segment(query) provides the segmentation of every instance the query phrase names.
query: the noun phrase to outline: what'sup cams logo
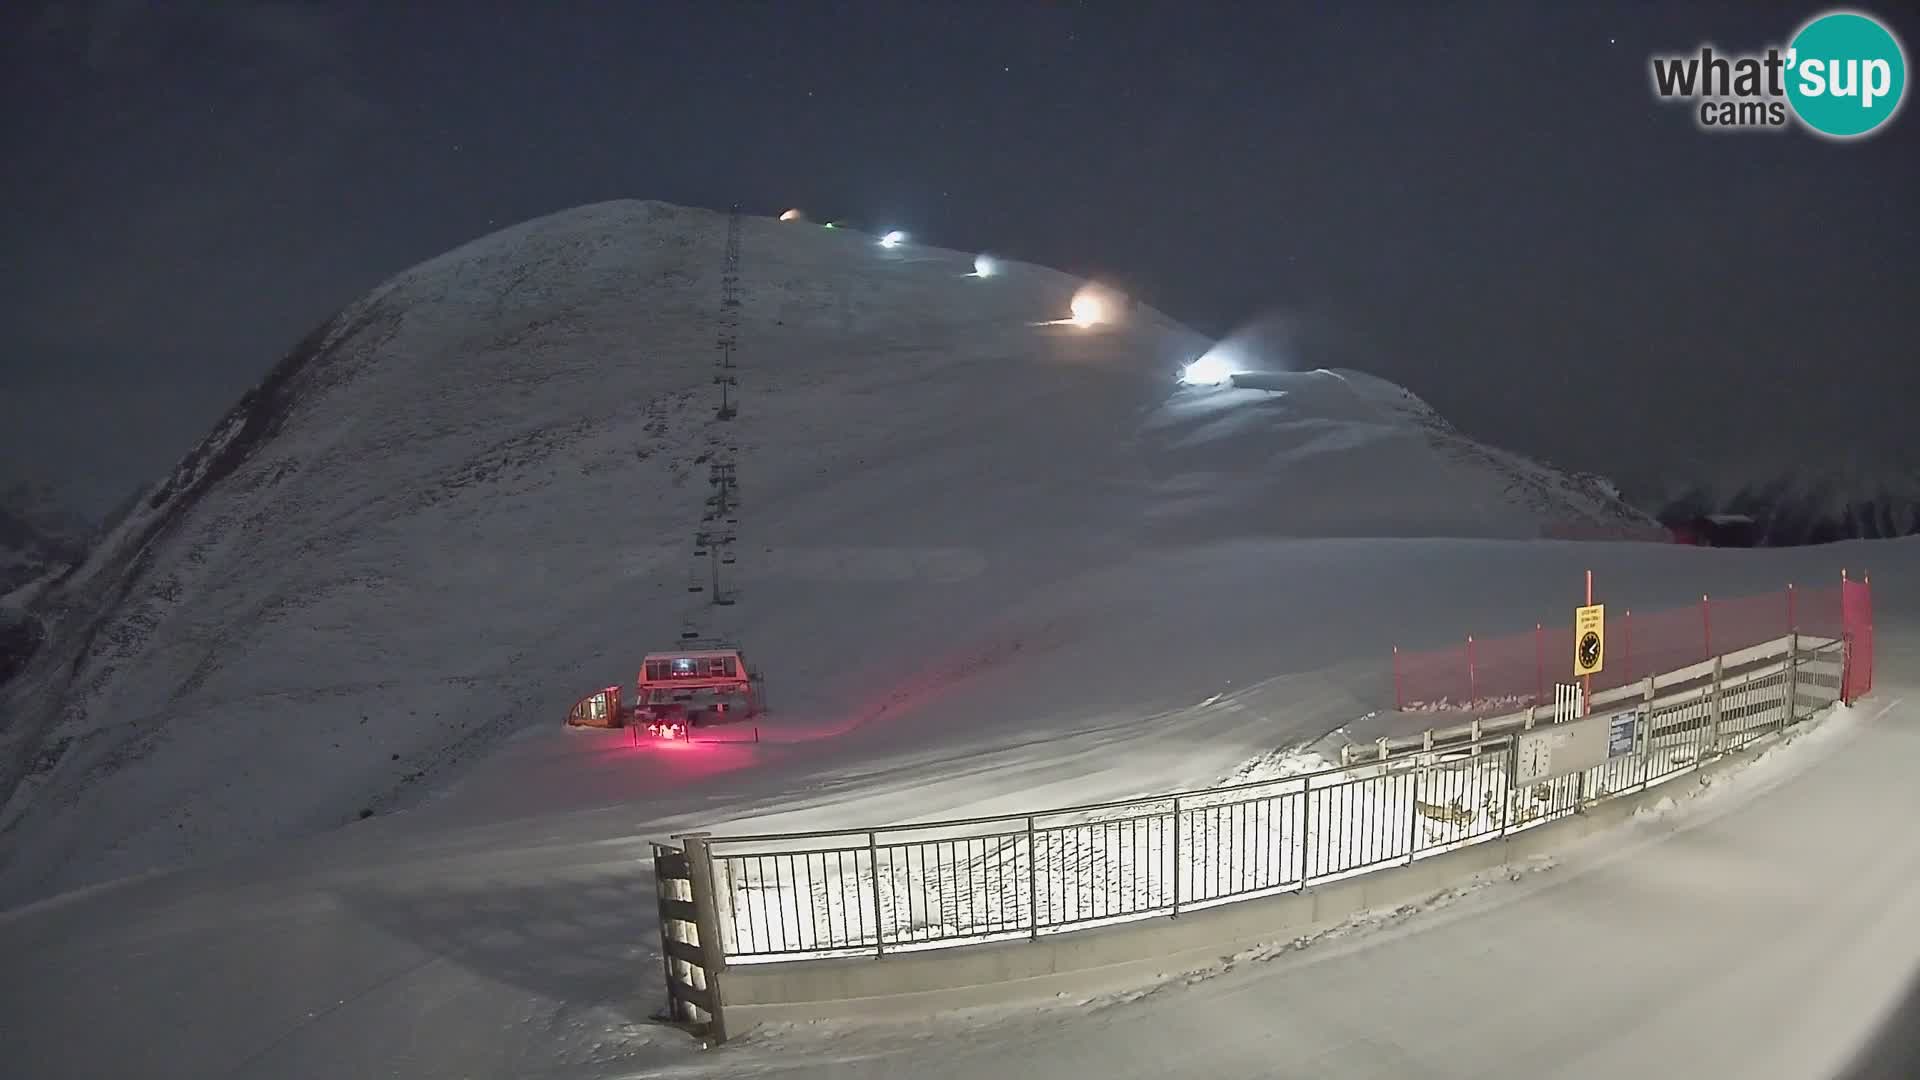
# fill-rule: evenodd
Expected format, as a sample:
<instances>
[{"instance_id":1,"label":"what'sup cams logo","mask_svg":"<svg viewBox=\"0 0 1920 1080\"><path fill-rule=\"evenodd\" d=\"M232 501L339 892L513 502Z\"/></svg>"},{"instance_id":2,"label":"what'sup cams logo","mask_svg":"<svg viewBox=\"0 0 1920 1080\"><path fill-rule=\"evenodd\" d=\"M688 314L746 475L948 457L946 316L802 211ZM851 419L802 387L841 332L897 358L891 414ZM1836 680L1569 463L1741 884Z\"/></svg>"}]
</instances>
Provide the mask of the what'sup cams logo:
<instances>
[{"instance_id":1,"label":"what'sup cams logo","mask_svg":"<svg viewBox=\"0 0 1920 1080\"><path fill-rule=\"evenodd\" d=\"M1759 54L1723 54L1704 44L1695 54L1653 56L1650 61L1652 87L1660 101L1685 101L1692 106L1696 125L1705 131L1780 130L1795 122L1819 136L1840 141L1864 137L1883 129L1900 110L1906 86L1907 64L1902 43L1882 21L1855 11L1834 11L1815 17L1800 28L1785 47L1771 46Z\"/></svg>"}]
</instances>

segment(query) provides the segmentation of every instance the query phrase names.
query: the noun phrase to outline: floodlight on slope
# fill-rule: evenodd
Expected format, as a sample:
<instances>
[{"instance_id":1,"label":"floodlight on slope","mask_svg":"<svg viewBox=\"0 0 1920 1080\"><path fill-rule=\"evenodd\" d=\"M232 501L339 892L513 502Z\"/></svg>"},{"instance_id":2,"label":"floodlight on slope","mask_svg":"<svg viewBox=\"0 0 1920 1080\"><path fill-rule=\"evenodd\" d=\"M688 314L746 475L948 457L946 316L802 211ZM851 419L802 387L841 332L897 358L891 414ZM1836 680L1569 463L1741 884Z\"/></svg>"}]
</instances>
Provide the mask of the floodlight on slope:
<instances>
[{"instance_id":1,"label":"floodlight on slope","mask_svg":"<svg viewBox=\"0 0 1920 1080\"><path fill-rule=\"evenodd\" d=\"M1083 289L1080 293L1076 294L1070 304L1071 322L1077 326L1088 327L1108 321L1111 317L1110 305L1104 297L1090 289Z\"/></svg>"},{"instance_id":2,"label":"floodlight on slope","mask_svg":"<svg viewBox=\"0 0 1920 1080\"><path fill-rule=\"evenodd\" d=\"M991 257L985 254L979 254L974 261L974 268L972 276L983 278L991 276L997 271L997 265Z\"/></svg>"},{"instance_id":3,"label":"floodlight on slope","mask_svg":"<svg viewBox=\"0 0 1920 1080\"><path fill-rule=\"evenodd\" d=\"M805 216L803 212L797 208L793 208L785 211L779 217L779 221L799 221L804 220Z\"/></svg>"},{"instance_id":4,"label":"floodlight on slope","mask_svg":"<svg viewBox=\"0 0 1920 1080\"><path fill-rule=\"evenodd\" d=\"M1190 386L1218 386L1229 381L1234 373L1231 367L1221 358L1209 352L1183 367L1180 382Z\"/></svg>"},{"instance_id":5,"label":"floodlight on slope","mask_svg":"<svg viewBox=\"0 0 1920 1080\"><path fill-rule=\"evenodd\" d=\"M907 235L903 232L895 230L887 232L878 240L881 247L890 249L898 246L906 241Z\"/></svg>"}]
</instances>

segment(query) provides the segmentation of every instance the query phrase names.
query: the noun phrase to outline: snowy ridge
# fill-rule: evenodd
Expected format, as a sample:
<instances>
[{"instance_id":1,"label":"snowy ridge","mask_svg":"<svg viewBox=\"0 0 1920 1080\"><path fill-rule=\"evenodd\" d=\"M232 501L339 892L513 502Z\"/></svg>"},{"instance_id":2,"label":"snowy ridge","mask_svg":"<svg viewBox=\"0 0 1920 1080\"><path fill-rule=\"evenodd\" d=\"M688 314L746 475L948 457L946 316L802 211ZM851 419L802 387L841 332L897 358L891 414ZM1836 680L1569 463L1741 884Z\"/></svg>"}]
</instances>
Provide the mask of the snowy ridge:
<instances>
[{"instance_id":1,"label":"snowy ridge","mask_svg":"<svg viewBox=\"0 0 1920 1080\"><path fill-rule=\"evenodd\" d=\"M1654 520L1623 502L1612 483L1594 475L1565 473L1464 437L1411 391L1359 371L1322 369L1303 372L1264 372L1246 378L1247 385L1200 392L1155 411L1146 424L1147 433L1164 440L1154 447L1159 458L1196 468L1175 474L1169 489L1185 498L1171 505L1185 517L1248 509L1241 502L1273 508L1260 522L1288 535L1473 536L1536 537L1545 525L1658 527ZM1354 497L1382 485L1390 475L1396 498L1391 505Z\"/></svg>"},{"instance_id":2,"label":"snowy ridge","mask_svg":"<svg viewBox=\"0 0 1920 1080\"><path fill-rule=\"evenodd\" d=\"M550 725L580 693L618 678L682 628L707 455L731 438L741 460L741 603L708 629L748 642L776 697L776 741L865 740L877 749L952 723L990 742L1022 726L1074 728L1096 715L1146 716L1208 686L1274 674L1275 611L1141 612L1142 582L1221 575L1199 554L1220 546L1332 537L1533 537L1543 522L1631 514L1578 481L1451 436L1395 386L1354 373L1305 373L1287 394L1209 395L1178 389L1173 374L1207 342L1144 305L1097 331L1058 324L1080 282L1048 269L1007 262L991 279L970 278L972 254L909 245L884 251L858 232L746 221L740 423L715 426L710 376L724 218L660 203L618 202L573 210L495 233L394 277L304 340L50 597L52 641L9 690L0 896L12 899L326 830L410 801L529 725ZM1176 634L1223 638L1173 686L1148 662ZM1312 569L1260 559L1268 588L1310 589ZM885 710L874 703L948 668L964 672ZM1006 709L1010 686L1074 685ZM1192 769L1220 768L1237 743L1193 755ZM1340 640L1324 636L1303 653L1335 662ZM1341 716L1286 720L1323 731ZM1052 632L1049 650L1014 647Z\"/></svg>"},{"instance_id":3,"label":"snowy ridge","mask_svg":"<svg viewBox=\"0 0 1920 1080\"><path fill-rule=\"evenodd\" d=\"M0 485L0 686L5 686L25 667L47 638L44 619L33 610L37 599L70 568L84 558L94 530L83 520L63 508L50 488L23 480Z\"/></svg>"},{"instance_id":4,"label":"snowy ridge","mask_svg":"<svg viewBox=\"0 0 1920 1080\"><path fill-rule=\"evenodd\" d=\"M1676 522L1710 515L1736 515L1753 519L1753 544L1768 546L1791 546L1854 539L1884 539L1920 534L1920 467L1878 460L1866 461L1855 458L1817 464L1802 464L1769 481L1728 486L1699 486L1668 496L1661 516Z\"/></svg>"}]
</instances>

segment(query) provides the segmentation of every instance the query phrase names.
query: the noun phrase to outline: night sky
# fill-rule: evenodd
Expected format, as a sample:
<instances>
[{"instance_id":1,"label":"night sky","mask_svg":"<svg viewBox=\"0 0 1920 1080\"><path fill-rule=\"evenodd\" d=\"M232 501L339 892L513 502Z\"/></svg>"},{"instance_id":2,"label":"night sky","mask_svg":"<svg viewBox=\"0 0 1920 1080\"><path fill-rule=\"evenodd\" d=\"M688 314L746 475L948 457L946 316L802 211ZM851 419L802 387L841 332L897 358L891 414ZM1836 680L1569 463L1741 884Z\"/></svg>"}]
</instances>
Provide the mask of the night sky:
<instances>
[{"instance_id":1,"label":"night sky","mask_svg":"<svg viewBox=\"0 0 1920 1080\"><path fill-rule=\"evenodd\" d=\"M153 3L101 0L2 6L4 198L0 198L0 458L96 513L166 468L307 329L388 275L499 226L579 204L626 196L894 224L929 242L1113 276L1171 315L1215 335L1273 310L1297 327L1298 365L1362 367L1409 385L1470 433L1629 481L1768 473L1802 458L1920 456L1913 415L1920 402L1920 116L1911 104L1876 138L1836 145L1797 131L1709 136L1649 91L1648 53L1781 44L1816 6L1512 4L993 3L904 0L866 4ZM1882 5L1867 9L1891 21L1915 56L1920 20Z\"/></svg>"}]
</instances>

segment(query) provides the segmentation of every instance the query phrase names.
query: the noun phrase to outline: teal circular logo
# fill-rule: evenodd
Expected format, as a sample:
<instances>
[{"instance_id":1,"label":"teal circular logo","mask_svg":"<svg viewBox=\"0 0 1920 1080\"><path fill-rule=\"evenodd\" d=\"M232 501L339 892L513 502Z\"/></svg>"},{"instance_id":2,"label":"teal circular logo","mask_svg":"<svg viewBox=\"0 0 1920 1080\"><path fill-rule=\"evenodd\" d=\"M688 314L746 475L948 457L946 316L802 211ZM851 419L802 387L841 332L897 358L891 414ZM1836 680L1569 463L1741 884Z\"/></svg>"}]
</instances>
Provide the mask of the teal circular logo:
<instances>
[{"instance_id":1,"label":"teal circular logo","mask_svg":"<svg viewBox=\"0 0 1920 1080\"><path fill-rule=\"evenodd\" d=\"M1906 79L1906 60L1900 42L1877 19L1844 10L1817 17L1805 25L1789 44L1787 98L1800 121L1819 134L1842 139L1861 136L1878 129L1894 116L1903 101Z\"/></svg>"}]
</instances>

